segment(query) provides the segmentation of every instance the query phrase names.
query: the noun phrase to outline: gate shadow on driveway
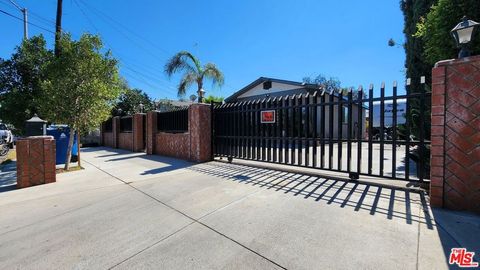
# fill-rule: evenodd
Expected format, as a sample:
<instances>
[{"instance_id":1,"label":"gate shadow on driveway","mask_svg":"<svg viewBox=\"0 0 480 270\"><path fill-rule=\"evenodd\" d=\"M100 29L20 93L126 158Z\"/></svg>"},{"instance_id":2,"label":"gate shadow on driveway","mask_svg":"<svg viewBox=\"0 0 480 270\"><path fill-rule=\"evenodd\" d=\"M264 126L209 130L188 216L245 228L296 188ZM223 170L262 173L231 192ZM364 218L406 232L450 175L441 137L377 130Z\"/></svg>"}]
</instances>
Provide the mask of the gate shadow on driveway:
<instances>
[{"instance_id":1,"label":"gate shadow on driveway","mask_svg":"<svg viewBox=\"0 0 480 270\"><path fill-rule=\"evenodd\" d=\"M234 164L226 164L218 162L212 162L193 166L187 169L197 172L210 175L228 180L272 190L305 199L321 202L326 205L336 205L342 208L350 208L356 211L367 211L372 215L382 215L389 219L402 219L408 224L415 222L425 224L431 231L434 226L427 201L423 192L412 191L407 189L391 188L360 183L352 181L345 181L295 173L258 168ZM412 205L418 206L423 215L412 210Z\"/></svg>"}]
</instances>

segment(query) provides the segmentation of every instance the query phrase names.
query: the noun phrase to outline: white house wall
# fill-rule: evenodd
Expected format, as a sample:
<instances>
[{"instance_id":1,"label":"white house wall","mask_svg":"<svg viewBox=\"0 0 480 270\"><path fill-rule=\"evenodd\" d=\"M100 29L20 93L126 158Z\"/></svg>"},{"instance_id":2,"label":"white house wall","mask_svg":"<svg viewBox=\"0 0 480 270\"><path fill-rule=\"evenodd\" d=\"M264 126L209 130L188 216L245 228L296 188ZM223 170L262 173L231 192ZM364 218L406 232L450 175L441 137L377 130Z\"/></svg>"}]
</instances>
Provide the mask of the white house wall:
<instances>
[{"instance_id":1,"label":"white house wall","mask_svg":"<svg viewBox=\"0 0 480 270\"><path fill-rule=\"evenodd\" d=\"M268 89L263 89L263 83L261 83L241 95L237 97L239 99L254 96L264 95L272 93L281 92L294 89L296 89L300 86L295 86L290 84L286 84L274 82L272 82L272 88Z\"/></svg>"},{"instance_id":2,"label":"white house wall","mask_svg":"<svg viewBox=\"0 0 480 270\"><path fill-rule=\"evenodd\" d=\"M352 128L351 139L357 139L358 127L358 118L359 106L354 104L352 107ZM333 105L333 138L338 140L339 136L339 132L338 109L338 105ZM330 133L329 127L330 115L330 105L325 105L325 137L329 139ZM321 106L317 106L317 123L316 127L318 136L320 136L321 126ZM362 108L362 122L361 120L362 129L361 138L365 138L366 130L366 126L365 115L366 111L365 108ZM342 126L342 134L341 138L346 139L348 134L348 123L339 122ZM325 102L328 103L329 95L325 93ZM338 102L338 97L334 97L334 102ZM317 103L320 104L320 97L317 97L318 99Z\"/></svg>"}]
</instances>

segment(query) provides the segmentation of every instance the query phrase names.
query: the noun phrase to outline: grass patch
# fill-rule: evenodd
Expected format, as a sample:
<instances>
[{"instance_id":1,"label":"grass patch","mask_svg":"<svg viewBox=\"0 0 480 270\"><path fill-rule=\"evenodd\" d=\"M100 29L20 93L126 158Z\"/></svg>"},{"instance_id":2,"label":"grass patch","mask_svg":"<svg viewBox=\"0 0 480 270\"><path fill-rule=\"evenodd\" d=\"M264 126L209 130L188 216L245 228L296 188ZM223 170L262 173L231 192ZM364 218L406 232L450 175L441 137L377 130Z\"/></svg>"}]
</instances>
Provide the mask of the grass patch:
<instances>
[{"instance_id":1,"label":"grass patch","mask_svg":"<svg viewBox=\"0 0 480 270\"><path fill-rule=\"evenodd\" d=\"M16 160L16 151L15 149L11 149L8 153L3 159L3 160L0 164L1 165L5 165L10 163Z\"/></svg>"},{"instance_id":2,"label":"grass patch","mask_svg":"<svg viewBox=\"0 0 480 270\"><path fill-rule=\"evenodd\" d=\"M73 166L71 167L70 167L68 171L62 168L57 168L56 171L57 174L63 173L76 171L81 170L85 169L84 168L80 166Z\"/></svg>"}]
</instances>

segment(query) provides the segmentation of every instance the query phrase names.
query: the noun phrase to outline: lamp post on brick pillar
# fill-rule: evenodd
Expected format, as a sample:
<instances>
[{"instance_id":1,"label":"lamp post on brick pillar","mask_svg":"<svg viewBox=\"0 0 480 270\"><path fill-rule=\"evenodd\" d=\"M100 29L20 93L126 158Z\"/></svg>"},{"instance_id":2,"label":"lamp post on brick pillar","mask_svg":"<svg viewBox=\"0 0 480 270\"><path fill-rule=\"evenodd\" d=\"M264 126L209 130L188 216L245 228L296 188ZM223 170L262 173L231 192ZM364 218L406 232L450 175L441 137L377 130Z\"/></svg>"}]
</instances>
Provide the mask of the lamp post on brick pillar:
<instances>
[{"instance_id":1,"label":"lamp post on brick pillar","mask_svg":"<svg viewBox=\"0 0 480 270\"><path fill-rule=\"evenodd\" d=\"M458 58L461 58L470 56L469 45L473 36L474 36L475 32L479 25L476 21L468 20L466 16L464 16L461 22L454 27L451 31L451 33L455 40L457 45L461 49L458 55Z\"/></svg>"}]
</instances>

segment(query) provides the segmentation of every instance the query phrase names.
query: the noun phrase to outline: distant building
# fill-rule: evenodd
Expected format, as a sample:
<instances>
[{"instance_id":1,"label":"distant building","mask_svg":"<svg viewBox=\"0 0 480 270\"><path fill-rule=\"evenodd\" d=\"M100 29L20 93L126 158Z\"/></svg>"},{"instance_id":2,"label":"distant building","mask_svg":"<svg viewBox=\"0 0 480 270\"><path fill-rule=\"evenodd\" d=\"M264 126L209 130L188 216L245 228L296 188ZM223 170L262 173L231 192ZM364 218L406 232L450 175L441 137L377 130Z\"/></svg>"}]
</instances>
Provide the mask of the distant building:
<instances>
[{"instance_id":1,"label":"distant building","mask_svg":"<svg viewBox=\"0 0 480 270\"><path fill-rule=\"evenodd\" d=\"M384 100L384 127L393 127L393 112L394 107L393 100ZM406 109L407 99L398 99L397 102L397 114L396 112L397 117L396 121L397 125L404 124L406 123ZM373 101L373 109L372 111L373 117L369 117L371 118L372 127L376 128L380 127L381 113L381 105L380 101Z\"/></svg>"},{"instance_id":2,"label":"distant building","mask_svg":"<svg viewBox=\"0 0 480 270\"><path fill-rule=\"evenodd\" d=\"M246 86L225 99L225 103L231 103L269 98L290 96L309 93L311 95L318 91L320 91L318 85L264 77L261 77ZM352 105L352 132L351 137L354 138L365 135L365 124L366 108L356 105ZM342 120L341 118L342 131L341 138L347 138L348 132L348 108L346 104L342 107ZM335 139L339 138L338 105L333 105L333 136ZM330 106L325 106L325 136L329 138L330 134L329 128ZM317 129L317 134L320 134L321 118L321 111L319 107L317 107L317 122L315 125L311 121L310 126L315 126ZM362 112L362 119L361 123L362 127L362 132L358 135L358 113L361 108ZM339 98L341 98L339 94L334 94L334 102L338 102ZM328 101L330 94L325 92L325 100ZM320 103L320 97L317 96L317 103ZM304 108L302 113L306 113Z\"/></svg>"},{"instance_id":3,"label":"distant building","mask_svg":"<svg viewBox=\"0 0 480 270\"><path fill-rule=\"evenodd\" d=\"M182 108L190 106L192 104L194 104L194 102L190 101L184 101L165 99L161 99L159 100L154 102L155 109L160 112L168 111L174 109L178 108Z\"/></svg>"}]
</instances>

